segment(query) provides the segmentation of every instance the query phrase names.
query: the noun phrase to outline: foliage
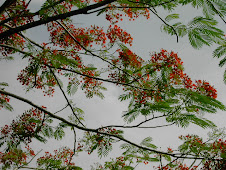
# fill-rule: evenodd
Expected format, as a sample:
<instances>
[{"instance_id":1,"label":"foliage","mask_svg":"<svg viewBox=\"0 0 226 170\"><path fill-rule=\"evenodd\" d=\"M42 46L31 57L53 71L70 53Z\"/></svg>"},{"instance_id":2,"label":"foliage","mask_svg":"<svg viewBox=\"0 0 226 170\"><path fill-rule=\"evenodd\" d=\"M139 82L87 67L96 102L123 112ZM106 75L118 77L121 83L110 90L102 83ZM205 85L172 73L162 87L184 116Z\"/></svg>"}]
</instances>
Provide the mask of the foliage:
<instances>
[{"instance_id":1,"label":"foliage","mask_svg":"<svg viewBox=\"0 0 226 170\"><path fill-rule=\"evenodd\" d=\"M29 7L31 1L25 0L7 0L0 6L0 45L1 53L0 60L6 60L13 63L13 56L22 55L21 59L26 60L27 64L18 75L17 79L27 92L43 93L44 96L57 97L54 91L60 91L66 101L66 106L60 110L54 113L48 110L51 103L46 103L46 106L39 106L30 100L7 91L8 82L0 82L0 110L6 109L12 112L11 98L15 98L32 106L29 110L25 111L8 125L3 126L0 131L0 163L2 169L22 168L41 169L81 169L74 158L84 151L92 155L95 151L100 158L105 157L120 143L122 152L119 156L109 159L103 165L96 163L91 169L120 169L129 170L134 169L140 164L156 163L155 169L226 169L226 144L224 132L218 131L214 123L204 117L207 113L211 114L216 113L220 110L225 111L225 107L217 98L217 90L205 80L199 80L193 81L185 72L182 61L176 52L162 49L158 52L150 53L150 59L146 61L131 50L133 39L130 34L116 24L128 19L132 21L139 17L150 19L151 15L155 16L163 22L161 29L170 35L176 36L178 41L180 37L187 36L192 47L199 49L205 45L209 46L213 44L219 45L213 52L213 56L221 59L219 65L221 67L225 66L226 43L223 31L217 27L218 22L216 16L220 17L221 21L225 23L226 5L224 0L135 0L46 0L38 11L32 12ZM83 91L86 97L95 99L95 96L104 99L104 93L107 89L107 83L114 85L121 90L119 101L129 101L128 110L123 112L122 118L127 125L111 125L95 128L89 128L85 121L87 117L83 110L76 106L70 98ZM204 128L212 128L213 132L207 141L196 135L179 136L182 143L178 148L169 148L165 151L155 144L151 137L147 137L138 144L126 138L126 128L155 128L169 126L188 127L191 123ZM49 140L62 140L70 131L74 136L74 148L62 147L52 154L45 150L45 154L38 158L40 152L30 147L31 143L40 142L45 143ZM88 27L79 27L73 23L73 16L87 14L104 15L109 24L106 28L95 25ZM204 16L197 16L187 23L182 23L178 14L172 13L180 7L189 5L202 10ZM28 37L25 31L42 25L46 27L49 35L49 42L38 43ZM153 126L143 126L159 118L165 118L166 124ZM101 61L103 65L99 64L87 63L86 56L91 56L93 60ZM170 13L164 19L159 16L158 10L165 10ZM80 129L84 135L78 140L77 133ZM193 163L189 166L185 165L187 159L192 159ZM36 161L36 168L30 167L32 160ZM226 71L223 79L226 83ZM138 121L138 124L132 125L130 124ZM65 114L60 116L60 112Z\"/></svg>"}]
</instances>

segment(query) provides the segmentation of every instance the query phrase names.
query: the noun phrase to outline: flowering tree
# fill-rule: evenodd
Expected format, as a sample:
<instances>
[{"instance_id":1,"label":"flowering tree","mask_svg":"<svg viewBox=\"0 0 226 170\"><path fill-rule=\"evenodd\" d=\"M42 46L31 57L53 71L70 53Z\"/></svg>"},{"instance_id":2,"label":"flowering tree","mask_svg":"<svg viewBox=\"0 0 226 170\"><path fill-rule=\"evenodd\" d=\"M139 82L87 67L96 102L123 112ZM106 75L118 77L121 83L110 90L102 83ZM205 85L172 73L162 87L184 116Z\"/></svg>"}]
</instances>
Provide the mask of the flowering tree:
<instances>
[{"instance_id":1,"label":"flowering tree","mask_svg":"<svg viewBox=\"0 0 226 170\"><path fill-rule=\"evenodd\" d=\"M18 75L17 79L25 88L26 92L34 89L45 96L56 97L54 92L58 89L63 95L66 101L66 106L55 113L48 111L49 104L40 107L30 99L19 96L15 93L7 91L8 82L0 82L0 108L3 112L5 108L13 112L13 108L10 104L10 99L14 98L30 105L31 109L27 110L10 124L2 127L0 131L0 163L3 169L13 168L42 169L83 169L77 165L75 157L82 151L91 154L96 151L100 157L107 156L115 144L120 142L122 151L119 156L108 160L103 164L97 163L92 169L133 169L140 163L148 164L156 161L155 169L226 169L226 143L224 133L215 129L207 141L203 141L202 137L195 135L179 136L182 143L178 148L169 148L165 151L153 144L151 136L143 139L140 144L124 138L125 128L156 128L174 125L181 127L187 127L192 123L204 128L216 128L215 124L202 116L206 113L215 113L219 110L225 110L225 106L217 99L217 90L206 81L199 80L193 81L184 71L183 63L177 53L172 51L161 50L150 54L150 59L146 61L128 48L132 45L133 39L130 34L116 24L127 18L134 20L140 16L149 19L151 14L157 16L163 23L162 30L171 35L175 35L177 39L187 35L191 44L195 48L200 48L204 45L218 44L219 46L212 54L220 58L226 54L226 44L223 31L216 27L217 21L213 18L218 15L225 24L226 5L224 0L155 0L151 1L141 0L46 0L38 11L33 12L29 11L30 0L7 0L0 6L0 36L1 60L12 60L11 54L17 55L21 54L23 59L27 61L27 65ZM68 99L80 89L84 92L87 98L99 97L104 98L103 92L106 88L106 83L110 83L121 89L120 101L129 100L128 110L123 113L122 117L127 125L112 125L96 128L91 128L85 123L83 110L77 107L73 101ZM203 12L203 17L196 17L186 25L180 22L173 23L173 19L179 19L179 14L170 14L164 19L159 16L156 8L172 11L177 7L183 5L191 5L195 8L201 8ZM73 148L64 147L56 149L53 154L46 149L44 154L29 146L33 141L46 142L50 137L60 141L66 133L72 133L75 137ZM89 15L93 14L104 15L109 22L107 28L94 25L82 28L74 24L71 17L82 14ZM49 41L41 44L27 37L24 31L42 25L47 28L49 35ZM90 56L104 63L100 65L91 65L84 62L85 56ZM167 124L150 127L146 123L160 119L165 118ZM57 114L63 112L65 108L70 108L71 114L65 113L63 118ZM76 139L77 130L84 131L83 138ZM189 165L185 165L186 159L194 161ZM225 65L226 59L220 60L220 66ZM141 121L134 125L138 117ZM30 164L38 166L33 168Z\"/></svg>"}]
</instances>

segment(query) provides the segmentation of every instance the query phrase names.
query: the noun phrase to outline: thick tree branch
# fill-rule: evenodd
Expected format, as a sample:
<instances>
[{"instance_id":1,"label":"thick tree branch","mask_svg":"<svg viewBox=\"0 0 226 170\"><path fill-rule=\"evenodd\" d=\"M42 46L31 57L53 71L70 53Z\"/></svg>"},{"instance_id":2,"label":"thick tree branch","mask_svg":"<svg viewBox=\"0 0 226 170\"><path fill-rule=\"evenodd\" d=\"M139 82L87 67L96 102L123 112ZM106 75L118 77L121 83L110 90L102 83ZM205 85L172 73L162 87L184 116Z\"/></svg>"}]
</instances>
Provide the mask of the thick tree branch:
<instances>
[{"instance_id":1,"label":"thick tree branch","mask_svg":"<svg viewBox=\"0 0 226 170\"><path fill-rule=\"evenodd\" d=\"M83 14L87 14L87 12L91 10L96 9L105 5L113 2L117 0L107 0L94 4L90 5L81 9L74 10L66 13L57 15L43 19L38 20L31 23L26 24L12 29L10 29L0 34L0 39L2 39L7 38L7 37L25 30L32 28L49 23L49 22L54 21L61 19L65 19L72 16Z\"/></svg>"},{"instance_id":2,"label":"thick tree branch","mask_svg":"<svg viewBox=\"0 0 226 170\"><path fill-rule=\"evenodd\" d=\"M130 2L140 4L149 5L151 7L155 7L167 4L175 1L176 0L172 0L165 2L164 2L154 5L150 5L150 4L138 1L139 2L135 1L127 0Z\"/></svg>"},{"instance_id":3,"label":"thick tree branch","mask_svg":"<svg viewBox=\"0 0 226 170\"><path fill-rule=\"evenodd\" d=\"M16 2L16 0L5 0L5 1L0 8L0 16L6 9L6 8L10 7L12 4Z\"/></svg>"}]
</instances>

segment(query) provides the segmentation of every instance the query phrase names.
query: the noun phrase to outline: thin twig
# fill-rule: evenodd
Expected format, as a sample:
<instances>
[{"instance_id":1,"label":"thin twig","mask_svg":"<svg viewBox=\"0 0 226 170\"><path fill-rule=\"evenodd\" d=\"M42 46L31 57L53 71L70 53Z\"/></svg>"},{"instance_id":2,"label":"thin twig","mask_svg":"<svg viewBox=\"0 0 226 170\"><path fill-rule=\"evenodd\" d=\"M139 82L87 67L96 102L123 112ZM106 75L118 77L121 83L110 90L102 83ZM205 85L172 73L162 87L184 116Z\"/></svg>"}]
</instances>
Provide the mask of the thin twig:
<instances>
[{"instance_id":1,"label":"thin twig","mask_svg":"<svg viewBox=\"0 0 226 170\"><path fill-rule=\"evenodd\" d=\"M100 128L113 127L128 128L133 128L138 127L143 124L152 120L159 118L170 116L172 115L180 109L181 109L182 105L187 103L189 100L186 101L182 103L178 106L176 106L174 111L169 112L168 114L164 114L159 116L154 116L151 118L145 120L136 125L132 126L127 126L115 125L111 125L99 128L102 129ZM172 123L175 124L175 122Z\"/></svg>"},{"instance_id":2,"label":"thin twig","mask_svg":"<svg viewBox=\"0 0 226 170\"><path fill-rule=\"evenodd\" d=\"M54 113L55 114L56 114L62 111L68 107L70 105L67 104L66 106L59 110Z\"/></svg>"},{"instance_id":3,"label":"thin twig","mask_svg":"<svg viewBox=\"0 0 226 170\"><path fill-rule=\"evenodd\" d=\"M132 126L125 126L115 125L117 126L112 125L101 127L101 129L104 128L113 127L117 128L115 127L124 128L147 128L145 129L157 128L171 126L175 124L175 122L172 122L174 123L164 125L154 126L145 126L141 127L136 125Z\"/></svg>"},{"instance_id":4,"label":"thin twig","mask_svg":"<svg viewBox=\"0 0 226 170\"><path fill-rule=\"evenodd\" d=\"M27 163L27 165L31 163L32 161L43 149L41 149L41 150L37 152L38 153L34 155L31 159L31 161L30 159ZM22 165L23 166L18 167L18 169L23 168L29 168L27 167L26 167ZM30 169L32 169L31 167ZM35 169L36 169L36 168L35 167Z\"/></svg>"},{"instance_id":5,"label":"thin twig","mask_svg":"<svg viewBox=\"0 0 226 170\"><path fill-rule=\"evenodd\" d=\"M69 166L71 162L74 155L75 155L76 151L76 142L77 144L76 136L76 132L74 128L75 127L72 128L74 135L74 140L73 153L70 158L69 162L68 163Z\"/></svg>"},{"instance_id":6,"label":"thin twig","mask_svg":"<svg viewBox=\"0 0 226 170\"><path fill-rule=\"evenodd\" d=\"M49 67L50 71L53 75L62 93L70 108L73 114L81 125L84 127L86 126L80 121L80 120L76 113L75 113L73 108L65 93L60 84L58 79L52 69Z\"/></svg>"},{"instance_id":7,"label":"thin twig","mask_svg":"<svg viewBox=\"0 0 226 170\"><path fill-rule=\"evenodd\" d=\"M176 31L173 26L170 25L165 21L154 11L150 8L148 9L161 20L164 24L168 26L172 29L176 36L176 40L178 44L179 41L179 37Z\"/></svg>"},{"instance_id":8,"label":"thin twig","mask_svg":"<svg viewBox=\"0 0 226 170\"><path fill-rule=\"evenodd\" d=\"M162 155L160 153L160 169L163 170L162 159Z\"/></svg>"}]
</instances>

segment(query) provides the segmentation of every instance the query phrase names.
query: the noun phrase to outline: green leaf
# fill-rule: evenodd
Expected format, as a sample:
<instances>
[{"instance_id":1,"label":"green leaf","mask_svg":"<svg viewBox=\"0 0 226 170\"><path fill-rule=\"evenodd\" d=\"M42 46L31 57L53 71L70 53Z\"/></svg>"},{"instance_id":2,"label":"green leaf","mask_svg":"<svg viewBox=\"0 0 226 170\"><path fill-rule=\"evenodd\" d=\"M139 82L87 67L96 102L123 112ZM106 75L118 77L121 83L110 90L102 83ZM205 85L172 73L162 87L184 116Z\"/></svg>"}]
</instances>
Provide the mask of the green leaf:
<instances>
[{"instance_id":1,"label":"green leaf","mask_svg":"<svg viewBox=\"0 0 226 170\"><path fill-rule=\"evenodd\" d=\"M10 111L13 111L13 107L8 103L4 100L2 99L0 99L0 103L3 108Z\"/></svg>"},{"instance_id":2,"label":"green leaf","mask_svg":"<svg viewBox=\"0 0 226 170\"><path fill-rule=\"evenodd\" d=\"M3 60L7 60L11 61L15 59L14 58L13 56L0 56L0 61ZM16 51L15 50L15 52L16 52Z\"/></svg>"},{"instance_id":3,"label":"green leaf","mask_svg":"<svg viewBox=\"0 0 226 170\"><path fill-rule=\"evenodd\" d=\"M0 145L0 147L3 146L4 142L1 142Z\"/></svg>"},{"instance_id":4,"label":"green leaf","mask_svg":"<svg viewBox=\"0 0 226 170\"><path fill-rule=\"evenodd\" d=\"M70 166L66 168L69 170L84 170L80 167L76 166Z\"/></svg>"},{"instance_id":5,"label":"green leaf","mask_svg":"<svg viewBox=\"0 0 226 170\"><path fill-rule=\"evenodd\" d=\"M212 128L217 126L211 121L207 119L203 118L199 118L196 116L192 114L183 114L181 115L180 115L176 118L175 119L176 122L179 123L182 127L184 126L188 126L189 123L192 123L197 125L203 128Z\"/></svg>"},{"instance_id":6,"label":"green leaf","mask_svg":"<svg viewBox=\"0 0 226 170\"><path fill-rule=\"evenodd\" d=\"M127 100L128 99L132 97L132 94L130 93L126 94L124 94L120 95L118 99L121 101Z\"/></svg>"},{"instance_id":7,"label":"green leaf","mask_svg":"<svg viewBox=\"0 0 226 170\"><path fill-rule=\"evenodd\" d=\"M67 89L67 93L70 95L74 95L78 89L79 82L78 81L76 77L76 80L72 81L73 82L68 83Z\"/></svg>"},{"instance_id":8,"label":"green leaf","mask_svg":"<svg viewBox=\"0 0 226 170\"><path fill-rule=\"evenodd\" d=\"M39 135L36 134L34 137L39 141L45 143L48 141L43 137Z\"/></svg>"},{"instance_id":9,"label":"green leaf","mask_svg":"<svg viewBox=\"0 0 226 170\"><path fill-rule=\"evenodd\" d=\"M220 61L219 66L221 67L226 64L226 56Z\"/></svg>"},{"instance_id":10,"label":"green leaf","mask_svg":"<svg viewBox=\"0 0 226 170\"><path fill-rule=\"evenodd\" d=\"M156 146L155 145L150 142L152 142L152 138L150 137L146 137L148 138L143 139L141 143L142 146L146 146L147 147L156 149L158 147Z\"/></svg>"},{"instance_id":11,"label":"green leaf","mask_svg":"<svg viewBox=\"0 0 226 170\"><path fill-rule=\"evenodd\" d=\"M48 137L52 137L54 134L53 130L51 126L46 125L42 127L42 133L43 135Z\"/></svg>"},{"instance_id":12,"label":"green leaf","mask_svg":"<svg viewBox=\"0 0 226 170\"><path fill-rule=\"evenodd\" d=\"M60 85L63 89L63 83L60 78L57 77L58 83L59 81L59 87Z\"/></svg>"},{"instance_id":13,"label":"green leaf","mask_svg":"<svg viewBox=\"0 0 226 170\"><path fill-rule=\"evenodd\" d=\"M41 123L41 120L33 118L31 118L27 121L30 122L31 122L39 124Z\"/></svg>"},{"instance_id":14,"label":"green leaf","mask_svg":"<svg viewBox=\"0 0 226 170\"><path fill-rule=\"evenodd\" d=\"M203 14L204 14L206 18L213 18L213 17L216 13L215 14L215 9L212 4L207 1L204 1L203 8Z\"/></svg>"},{"instance_id":15,"label":"green leaf","mask_svg":"<svg viewBox=\"0 0 226 170\"><path fill-rule=\"evenodd\" d=\"M124 170L134 170L134 168L130 166L125 166L121 169Z\"/></svg>"},{"instance_id":16,"label":"green leaf","mask_svg":"<svg viewBox=\"0 0 226 170\"><path fill-rule=\"evenodd\" d=\"M0 86L9 86L8 83L4 82L0 82Z\"/></svg>"},{"instance_id":17,"label":"green leaf","mask_svg":"<svg viewBox=\"0 0 226 170\"><path fill-rule=\"evenodd\" d=\"M151 162L159 162L159 159L157 158L148 158L147 160Z\"/></svg>"},{"instance_id":18,"label":"green leaf","mask_svg":"<svg viewBox=\"0 0 226 170\"><path fill-rule=\"evenodd\" d=\"M47 123L52 123L53 121L53 120L49 118L44 121Z\"/></svg>"},{"instance_id":19,"label":"green leaf","mask_svg":"<svg viewBox=\"0 0 226 170\"><path fill-rule=\"evenodd\" d=\"M223 76L224 83L226 84L226 69Z\"/></svg>"},{"instance_id":20,"label":"green leaf","mask_svg":"<svg viewBox=\"0 0 226 170\"><path fill-rule=\"evenodd\" d=\"M189 31L188 35L190 42L193 47L194 48L198 49L202 47L204 43L205 44L209 46L210 44L209 42L204 40L201 34L199 34L197 30L191 30L193 31Z\"/></svg>"},{"instance_id":21,"label":"green leaf","mask_svg":"<svg viewBox=\"0 0 226 170\"><path fill-rule=\"evenodd\" d=\"M178 19L179 18L179 14L171 14L169 15L164 19L168 22L174 19Z\"/></svg>"},{"instance_id":22,"label":"green leaf","mask_svg":"<svg viewBox=\"0 0 226 170\"><path fill-rule=\"evenodd\" d=\"M58 126L55 131L54 134L55 139L57 140L61 140L65 135L65 133L62 127Z\"/></svg>"},{"instance_id":23,"label":"green leaf","mask_svg":"<svg viewBox=\"0 0 226 170\"><path fill-rule=\"evenodd\" d=\"M68 124L64 122L60 122L59 125L60 127L65 128L71 126L69 125Z\"/></svg>"},{"instance_id":24,"label":"green leaf","mask_svg":"<svg viewBox=\"0 0 226 170\"><path fill-rule=\"evenodd\" d=\"M222 152L220 156L222 157L220 158L226 159L226 153L224 152Z\"/></svg>"},{"instance_id":25,"label":"green leaf","mask_svg":"<svg viewBox=\"0 0 226 170\"><path fill-rule=\"evenodd\" d=\"M124 117L124 120L128 122L129 123L130 123L136 119L139 115L140 114L139 111L138 111L135 109L134 109L130 111L125 113L122 117Z\"/></svg>"},{"instance_id":26,"label":"green leaf","mask_svg":"<svg viewBox=\"0 0 226 170\"><path fill-rule=\"evenodd\" d=\"M98 144L95 144L92 148L90 152L91 154L98 146Z\"/></svg>"},{"instance_id":27,"label":"green leaf","mask_svg":"<svg viewBox=\"0 0 226 170\"><path fill-rule=\"evenodd\" d=\"M195 17L188 25L188 34L190 42L193 47L198 49L202 47L204 44L209 46L212 42L221 43L223 42L223 38L224 32L221 30L215 27L214 27L217 23L217 21L212 19L200 17Z\"/></svg>"},{"instance_id":28,"label":"green leaf","mask_svg":"<svg viewBox=\"0 0 226 170\"><path fill-rule=\"evenodd\" d=\"M89 67L82 69L86 71L89 70L96 70L98 68L92 67Z\"/></svg>"},{"instance_id":29,"label":"green leaf","mask_svg":"<svg viewBox=\"0 0 226 170\"><path fill-rule=\"evenodd\" d=\"M170 162L171 160L171 156L167 155L162 155L166 160Z\"/></svg>"},{"instance_id":30,"label":"green leaf","mask_svg":"<svg viewBox=\"0 0 226 170\"><path fill-rule=\"evenodd\" d=\"M220 46L216 49L214 50L213 55L215 57L219 58L223 56L224 55L226 55L226 45L221 45L223 46ZM224 65L221 64L220 66L222 67Z\"/></svg>"}]
</instances>

